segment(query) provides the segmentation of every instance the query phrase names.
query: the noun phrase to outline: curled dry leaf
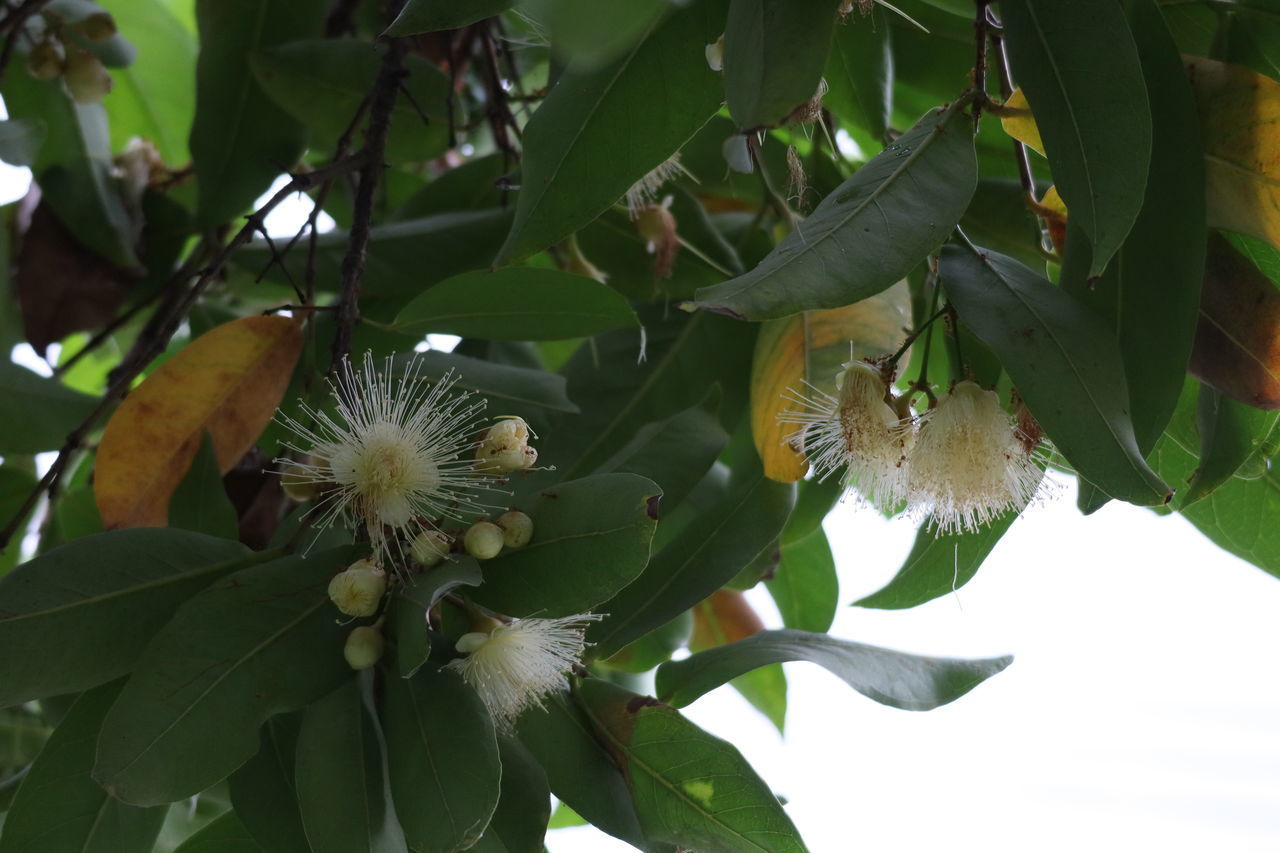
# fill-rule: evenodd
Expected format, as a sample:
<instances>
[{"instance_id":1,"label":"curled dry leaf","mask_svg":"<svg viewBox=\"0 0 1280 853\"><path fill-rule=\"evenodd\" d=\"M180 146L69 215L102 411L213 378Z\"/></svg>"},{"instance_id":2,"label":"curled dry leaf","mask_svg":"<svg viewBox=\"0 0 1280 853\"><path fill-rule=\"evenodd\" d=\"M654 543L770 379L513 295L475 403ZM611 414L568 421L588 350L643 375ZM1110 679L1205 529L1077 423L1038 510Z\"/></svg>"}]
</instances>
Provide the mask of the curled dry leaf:
<instances>
[{"instance_id":1,"label":"curled dry leaf","mask_svg":"<svg viewBox=\"0 0 1280 853\"><path fill-rule=\"evenodd\" d=\"M197 338L161 366L124 400L108 423L98 449L94 482L95 498L106 529L166 525L170 497L190 465L205 430L211 434L220 469L226 474L254 443L275 412L297 361L303 339L297 322L285 317L251 316L226 323Z\"/></svg>"}]
</instances>

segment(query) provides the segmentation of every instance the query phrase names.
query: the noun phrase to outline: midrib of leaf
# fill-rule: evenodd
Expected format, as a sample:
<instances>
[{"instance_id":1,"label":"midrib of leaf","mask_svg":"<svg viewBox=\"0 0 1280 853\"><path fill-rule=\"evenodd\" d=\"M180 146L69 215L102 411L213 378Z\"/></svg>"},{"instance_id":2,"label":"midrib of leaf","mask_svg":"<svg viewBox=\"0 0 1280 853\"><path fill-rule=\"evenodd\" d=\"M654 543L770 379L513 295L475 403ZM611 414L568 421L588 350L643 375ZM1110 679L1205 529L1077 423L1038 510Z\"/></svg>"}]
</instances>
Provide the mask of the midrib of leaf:
<instances>
[{"instance_id":1,"label":"midrib of leaf","mask_svg":"<svg viewBox=\"0 0 1280 853\"><path fill-rule=\"evenodd\" d=\"M1125 450L1124 443L1110 419L1104 415L1088 383L1084 381L1083 375L1071 356L1051 327L1016 288L1012 287L998 271L991 265L983 253L974 251L979 260L1036 321L1043 332L1051 339L1069 367L1078 384L1084 392L1096 414L1121 450L1130 467L1143 481L1147 480L1140 467L1135 465L1131 454Z\"/></svg>"},{"instance_id":2,"label":"midrib of leaf","mask_svg":"<svg viewBox=\"0 0 1280 853\"><path fill-rule=\"evenodd\" d=\"M596 730L601 733L628 757L629 763L638 766L650 779L659 783L677 798L731 835L751 845L752 849L765 853L770 853L769 849L761 846L735 829L727 825L700 803L689 797L686 793L669 782L656 770L636 754L634 750L617 738L609 727L600 721L586 703L579 703L587 715L595 724Z\"/></svg>"},{"instance_id":3,"label":"midrib of leaf","mask_svg":"<svg viewBox=\"0 0 1280 853\"><path fill-rule=\"evenodd\" d=\"M1262 172L1247 167L1219 155L1206 152L1204 156L1208 162L1239 173L1248 179L1276 187L1280 187L1280 179L1272 177Z\"/></svg>"},{"instance_id":4,"label":"midrib of leaf","mask_svg":"<svg viewBox=\"0 0 1280 853\"><path fill-rule=\"evenodd\" d=\"M437 790L440 794L440 799L448 818L452 837L458 837L458 828L451 808L445 793L447 789L441 779L439 770L429 744L429 739L424 728L415 691L412 684L406 684L405 687L414 718L415 727L418 733Z\"/></svg>"},{"instance_id":5,"label":"midrib of leaf","mask_svg":"<svg viewBox=\"0 0 1280 853\"><path fill-rule=\"evenodd\" d=\"M802 223L795 232L804 240L803 247L789 256L775 267L758 276L753 276L754 270L741 277L738 285L717 298L716 303L721 303L753 287L758 279L775 275L812 251L854 219L860 215L872 205L879 206L879 196L897 185L897 181L933 144L940 136L955 112L968 104L971 98L965 95L937 114L938 120L924 139L912 152L902 159L902 163L896 168L864 199L813 240L805 240Z\"/></svg>"},{"instance_id":6,"label":"midrib of leaf","mask_svg":"<svg viewBox=\"0 0 1280 853\"><path fill-rule=\"evenodd\" d=\"M187 703L184 709L160 732L152 739L127 763L112 774L112 778L117 778L133 766L154 747L156 743L166 736L191 713L192 709L201 703L218 687L247 662L258 656L262 651L275 643L328 603L326 596L277 630L273 632L237 660L220 674L197 696Z\"/></svg>"},{"instance_id":7,"label":"midrib of leaf","mask_svg":"<svg viewBox=\"0 0 1280 853\"><path fill-rule=\"evenodd\" d=\"M1094 190L1094 184L1088 159L1086 155L1083 137L1071 100L1066 94L1066 90L1057 61L1045 37L1033 4L1024 3L1026 10L1032 20L1037 37L1041 44L1058 88L1062 94L1076 139L1078 151L1081 159L1086 184L1088 188L1088 197L1092 220L1096 235L1099 226L1096 205L1097 195Z\"/></svg>"}]
</instances>

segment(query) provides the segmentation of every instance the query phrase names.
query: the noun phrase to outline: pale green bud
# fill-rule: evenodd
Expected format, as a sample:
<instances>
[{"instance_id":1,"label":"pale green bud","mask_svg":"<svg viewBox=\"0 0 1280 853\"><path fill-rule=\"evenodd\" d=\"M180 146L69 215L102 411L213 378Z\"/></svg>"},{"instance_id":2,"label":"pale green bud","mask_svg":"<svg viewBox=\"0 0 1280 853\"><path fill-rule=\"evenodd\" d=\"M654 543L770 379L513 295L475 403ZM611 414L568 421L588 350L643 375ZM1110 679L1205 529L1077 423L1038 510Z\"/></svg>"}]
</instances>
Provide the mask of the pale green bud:
<instances>
[{"instance_id":1,"label":"pale green bud","mask_svg":"<svg viewBox=\"0 0 1280 853\"><path fill-rule=\"evenodd\" d=\"M370 561L366 559L358 561L332 578L328 586L328 595L341 612L349 616L360 617L372 616L376 611L387 587L386 573Z\"/></svg>"},{"instance_id":2,"label":"pale green bud","mask_svg":"<svg viewBox=\"0 0 1280 853\"><path fill-rule=\"evenodd\" d=\"M415 537L410 546L411 556L415 563L425 569L431 568L445 560L452 547L452 539L444 533L434 530L427 530L420 533Z\"/></svg>"},{"instance_id":3,"label":"pale green bud","mask_svg":"<svg viewBox=\"0 0 1280 853\"><path fill-rule=\"evenodd\" d=\"M371 667L379 661L385 652L385 641L381 633L377 628L370 626L360 626L351 631L346 640L343 651L344 657L350 666L356 670L363 670Z\"/></svg>"},{"instance_id":4,"label":"pale green bud","mask_svg":"<svg viewBox=\"0 0 1280 853\"><path fill-rule=\"evenodd\" d=\"M504 544L510 548L521 548L528 544L532 538L534 527L532 519L525 513L513 510L505 513L496 519L496 523L502 530Z\"/></svg>"},{"instance_id":5,"label":"pale green bud","mask_svg":"<svg viewBox=\"0 0 1280 853\"><path fill-rule=\"evenodd\" d=\"M464 546L466 553L475 558L481 560L491 559L499 554L504 544L504 537L503 530L493 523L486 521L481 521L473 525L467 531L464 537Z\"/></svg>"}]
</instances>

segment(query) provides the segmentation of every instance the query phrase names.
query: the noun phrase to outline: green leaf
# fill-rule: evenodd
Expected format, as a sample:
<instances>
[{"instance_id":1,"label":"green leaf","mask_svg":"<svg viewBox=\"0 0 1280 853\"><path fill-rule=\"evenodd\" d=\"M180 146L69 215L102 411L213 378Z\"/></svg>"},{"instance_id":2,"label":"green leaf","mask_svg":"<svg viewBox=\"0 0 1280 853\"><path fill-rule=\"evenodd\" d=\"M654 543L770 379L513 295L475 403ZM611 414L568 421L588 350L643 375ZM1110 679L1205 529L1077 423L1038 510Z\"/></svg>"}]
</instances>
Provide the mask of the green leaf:
<instances>
[{"instance_id":1,"label":"green leaf","mask_svg":"<svg viewBox=\"0 0 1280 853\"><path fill-rule=\"evenodd\" d=\"M112 150L121 151L131 138L139 136L151 141L166 164L177 168L189 162L188 135L195 112L191 94L195 89L197 44L192 32L180 21L164 0L137 0L127 3L114 3L111 12L118 27L137 47L144 60L111 73L116 83L110 96L102 101L110 118Z\"/></svg>"},{"instance_id":2,"label":"green leaf","mask_svg":"<svg viewBox=\"0 0 1280 853\"><path fill-rule=\"evenodd\" d=\"M452 558L421 575L411 575L409 583L401 588L392 606L391 622L396 642L396 662L401 678L411 678L428 660L431 649L431 642L425 613L447 593L460 586L479 586L483 580L479 563L469 556Z\"/></svg>"},{"instance_id":3,"label":"green leaf","mask_svg":"<svg viewBox=\"0 0 1280 853\"><path fill-rule=\"evenodd\" d=\"M250 63L258 83L276 104L311 130L316 139L332 145L347 130L376 81L381 60L380 51L368 42L354 40L319 39L288 42L253 54ZM449 77L424 58L412 55L405 58L401 93L393 106L385 156L389 163L421 162L437 157L450 147L448 102L450 94Z\"/></svg>"},{"instance_id":4,"label":"green leaf","mask_svg":"<svg viewBox=\"0 0 1280 853\"><path fill-rule=\"evenodd\" d=\"M385 748L375 720L363 703L360 682L354 678L305 710L298 737L295 770L298 806L313 853L407 853L407 845L391 804L387 782Z\"/></svg>"},{"instance_id":5,"label":"green leaf","mask_svg":"<svg viewBox=\"0 0 1280 853\"><path fill-rule=\"evenodd\" d=\"M1113 0L1079 0L1068 5L1051 0L1021 0L1001 4L1006 46L1014 75L1034 111L1057 189L1093 249L1089 277L1100 275L1129 232L1143 204L1152 149L1152 111L1137 48L1121 5Z\"/></svg>"},{"instance_id":6,"label":"green leaf","mask_svg":"<svg viewBox=\"0 0 1280 853\"><path fill-rule=\"evenodd\" d=\"M126 208L113 175L112 151L106 113L101 104L77 104L68 96L60 80L41 81L24 72L5 75L2 92L10 120L37 122L46 134L31 164L34 179L41 189L41 200L49 205L60 220L86 247L119 267L137 269L138 261L134 248L139 229Z\"/></svg>"},{"instance_id":7,"label":"green leaf","mask_svg":"<svg viewBox=\"0 0 1280 853\"><path fill-rule=\"evenodd\" d=\"M46 128L43 121L37 118L0 120L0 160L15 166L31 166L35 161L38 151L46 136Z\"/></svg>"},{"instance_id":8,"label":"green leaf","mask_svg":"<svg viewBox=\"0 0 1280 853\"><path fill-rule=\"evenodd\" d=\"M728 110L740 129L749 130L780 125L797 109L815 96L831 44L838 3L828 0L732 0L724 30L724 87Z\"/></svg>"},{"instance_id":9,"label":"green leaf","mask_svg":"<svg viewBox=\"0 0 1280 853\"><path fill-rule=\"evenodd\" d=\"M551 815L550 794L546 775L526 747L513 737L500 737L498 741L502 768L501 795L497 808L489 825L479 843L472 849L480 853L544 853L543 842Z\"/></svg>"},{"instance_id":10,"label":"green leaf","mask_svg":"<svg viewBox=\"0 0 1280 853\"><path fill-rule=\"evenodd\" d=\"M578 408L566 394L565 377L545 371L508 365L441 351L428 351L419 355L422 377L436 381L452 370L456 377L455 389L459 391L472 391L488 400L488 411L506 413L518 412L522 414L532 410L577 414Z\"/></svg>"},{"instance_id":11,"label":"green leaf","mask_svg":"<svg viewBox=\"0 0 1280 853\"><path fill-rule=\"evenodd\" d=\"M694 627L694 619L691 611L684 611L662 626L626 646L620 651L602 662L605 667L630 673L645 673L669 659L677 650L685 647L689 641Z\"/></svg>"},{"instance_id":12,"label":"green leaf","mask_svg":"<svg viewBox=\"0 0 1280 853\"><path fill-rule=\"evenodd\" d=\"M1280 511L1280 475L1273 461L1261 477L1250 480L1232 478L1207 497L1182 510L1183 514L1207 537L1220 547L1275 576L1280 578L1280 528L1273 522Z\"/></svg>"},{"instance_id":13,"label":"green leaf","mask_svg":"<svg viewBox=\"0 0 1280 853\"><path fill-rule=\"evenodd\" d=\"M469 848L479 839L494 812L499 798L501 767L494 727L488 713L472 689L453 671L425 668L411 679L387 679L382 715L387 742L389 778L395 806L409 849L419 853L448 853Z\"/></svg>"},{"instance_id":14,"label":"green leaf","mask_svg":"<svg viewBox=\"0 0 1280 853\"><path fill-rule=\"evenodd\" d=\"M23 413L23 418L0 418L0 455L29 454L59 449L66 441L67 435L80 425L96 407L97 401L94 397L71 390L54 379L45 378L6 359L0 363L0 389L12 411Z\"/></svg>"},{"instance_id":15,"label":"green leaf","mask_svg":"<svg viewBox=\"0 0 1280 853\"><path fill-rule=\"evenodd\" d=\"M951 593L966 584L975 574L1018 516L1019 512L1006 512L975 532L940 535L927 526L922 526L918 531L911 551L894 577L881 589L855 602L855 606L882 609L907 609Z\"/></svg>"},{"instance_id":16,"label":"green leaf","mask_svg":"<svg viewBox=\"0 0 1280 853\"><path fill-rule=\"evenodd\" d=\"M892 31L885 11L878 6L868 15L849 15L836 26L824 76L830 86L823 103L843 120L860 127L877 140L885 139L892 115L894 70L892 44Z\"/></svg>"},{"instance_id":17,"label":"green leaf","mask_svg":"<svg viewBox=\"0 0 1280 853\"><path fill-rule=\"evenodd\" d=\"M598 657L608 657L708 597L775 542L794 503L795 487L765 478L757 460L753 468L737 469L727 498L696 519L652 559L639 578L599 608L610 616L590 627L586 638L595 645L590 651Z\"/></svg>"},{"instance_id":18,"label":"green leaf","mask_svg":"<svg viewBox=\"0 0 1280 853\"><path fill-rule=\"evenodd\" d=\"M1181 509L1207 496L1228 481L1261 448L1280 422L1280 411L1265 411L1256 409L1222 395L1209 386L1202 384L1198 398L1197 425L1201 440L1200 445L1199 463L1186 491L1180 498Z\"/></svg>"},{"instance_id":19,"label":"green leaf","mask_svg":"<svg viewBox=\"0 0 1280 853\"><path fill-rule=\"evenodd\" d=\"M515 5L516 0L408 0L385 34L389 36L403 36L442 30L458 29L504 12Z\"/></svg>"},{"instance_id":20,"label":"green leaf","mask_svg":"<svg viewBox=\"0 0 1280 853\"><path fill-rule=\"evenodd\" d=\"M98 733L104 717L122 685L113 682L80 695L51 736L23 780L6 817L0 841L0 853L43 853L47 851L79 851L83 853L150 853L165 817L166 808L139 808L114 800L90 778Z\"/></svg>"},{"instance_id":21,"label":"green leaf","mask_svg":"<svg viewBox=\"0 0 1280 853\"><path fill-rule=\"evenodd\" d=\"M942 251L941 274L946 294L972 332L997 354L1021 396L1050 439L1080 475L1113 496L1142 506L1167 503L1173 492L1147 465L1134 437L1121 355L1114 335L1102 320L1079 304L1075 299L1010 258L980 249L949 245Z\"/></svg>"},{"instance_id":22,"label":"green leaf","mask_svg":"<svg viewBox=\"0 0 1280 853\"><path fill-rule=\"evenodd\" d=\"M821 202L760 264L742 276L698 290L696 307L755 321L774 318L812 309L841 307L874 295L901 280L946 238L965 212L977 185L977 163L973 144L972 119L963 111L968 99L961 99L946 108L934 109Z\"/></svg>"},{"instance_id":23,"label":"green leaf","mask_svg":"<svg viewBox=\"0 0 1280 853\"><path fill-rule=\"evenodd\" d=\"M587 821L561 800L557 805L548 822L548 829L566 828L587 825Z\"/></svg>"},{"instance_id":24,"label":"green leaf","mask_svg":"<svg viewBox=\"0 0 1280 853\"><path fill-rule=\"evenodd\" d=\"M524 128L521 185L512 229L496 258L499 266L522 259L558 241L586 225L619 200L632 185L677 151L719 109L722 97L718 75L705 63L704 46L718 37L723 25L724 0L705 0L673 12L631 51L610 65L591 72L568 68Z\"/></svg>"},{"instance_id":25,"label":"green leaf","mask_svg":"<svg viewBox=\"0 0 1280 853\"><path fill-rule=\"evenodd\" d=\"M639 324L626 299L606 285L591 278L548 269L513 267L491 272L464 273L434 285L404 307L396 319L396 328L415 333L439 332L489 340L551 340L590 336L613 329Z\"/></svg>"},{"instance_id":26,"label":"green leaf","mask_svg":"<svg viewBox=\"0 0 1280 853\"><path fill-rule=\"evenodd\" d=\"M521 11L530 15L550 33L551 46L556 56L584 70L597 68L631 49L646 36L673 4L667 0L551 0L520 0Z\"/></svg>"},{"instance_id":27,"label":"green leaf","mask_svg":"<svg viewBox=\"0 0 1280 853\"><path fill-rule=\"evenodd\" d=\"M243 824L263 847L276 853L311 853L302 823L294 780L299 721L297 715L280 715L266 721L260 731L260 746L258 752L229 776L230 795L234 809Z\"/></svg>"},{"instance_id":28,"label":"green leaf","mask_svg":"<svg viewBox=\"0 0 1280 853\"><path fill-rule=\"evenodd\" d=\"M196 107L190 135L190 147L198 183L197 219L208 228L238 217L283 171L291 169L304 150L306 135L304 126L274 103L255 78L246 57L285 41L319 34L329 3L325 0L196 0L200 48L196 69Z\"/></svg>"},{"instance_id":29,"label":"green leaf","mask_svg":"<svg viewBox=\"0 0 1280 853\"><path fill-rule=\"evenodd\" d=\"M200 446L187 473L179 483L171 499L169 509L169 526L227 539L238 540L238 521L236 511L225 491L222 475L210 434L207 430L203 433Z\"/></svg>"},{"instance_id":30,"label":"green leaf","mask_svg":"<svg viewBox=\"0 0 1280 853\"><path fill-rule=\"evenodd\" d=\"M534 521L533 541L521 549L508 551L484 564L485 583L472 596L483 605L512 616L562 617L591 610L634 581L649 562L650 545L657 523L657 507L661 492L657 485L644 477L626 473L611 473L564 482L543 491L533 506L521 507Z\"/></svg>"},{"instance_id":31,"label":"green leaf","mask_svg":"<svg viewBox=\"0 0 1280 853\"><path fill-rule=\"evenodd\" d=\"M845 488L839 477L829 477L824 480L810 479L799 483L796 505L781 536L781 541L783 545L804 539L821 528L823 521L844 495Z\"/></svg>"},{"instance_id":32,"label":"green leaf","mask_svg":"<svg viewBox=\"0 0 1280 853\"><path fill-rule=\"evenodd\" d=\"M204 790L250 758L258 748L258 727L271 715L297 709L329 692L352 673L341 653L348 630L337 623L326 589L331 574L349 563L352 549L345 547L307 558L289 557L237 572L184 603L149 645L104 724L94 777L120 799L140 804L172 802Z\"/></svg>"},{"instance_id":33,"label":"green leaf","mask_svg":"<svg viewBox=\"0 0 1280 853\"><path fill-rule=\"evenodd\" d=\"M184 600L226 574L263 559L240 544L184 531L155 528L126 530L85 537L55 549L18 567L0 580L0 645L7 653L0 657L0 705L82 690L105 682L128 672L152 635L166 623Z\"/></svg>"},{"instance_id":34,"label":"green leaf","mask_svg":"<svg viewBox=\"0 0 1280 853\"><path fill-rule=\"evenodd\" d=\"M520 739L542 767L555 796L599 829L642 850L651 850L642 832L622 773L597 739L586 716L566 692L548 697L544 704L546 713L523 714L518 729Z\"/></svg>"},{"instance_id":35,"label":"green leaf","mask_svg":"<svg viewBox=\"0 0 1280 853\"><path fill-rule=\"evenodd\" d=\"M1011 663L1012 656L973 660L924 657L807 632L785 629L761 632L742 640L661 665L657 673L657 692L662 699L679 707L686 706L716 687L759 666L792 661L807 661L823 666L859 692L879 703L906 710L929 710L954 701Z\"/></svg>"},{"instance_id":36,"label":"green leaf","mask_svg":"<svg viewBox=\"0 0 1280 853\"><path fill-rule=\"evenodd\" d=\"M232 810L217 818L181 844L173 853L265 853Z\"/></svg>"},{"instance_id":37,"label":"green leaf","mask_svg":"<svg viewBox=\"0 0 1280 853\"><path fill-rule=\"evenodd\" d=\"M395 212L392 220L403 221L445 213L496 208L501 205L503 194L496 185L506 172L503 154L496 153L470 159L438 176L408 198ZM498 237L500 243L504 235Z\"/></svg>"},{"instance_id":38,"label":"green leaf","mask_svg":"<svg viewBox=\"0 0 1280 853\"><path fill-rule=\"evenodd\" d=\"M824 632L830 628L838 605L839 587L834 558L825 532L819 527L800 539L787 540L784 536L781 542L781 562L774 576L766 580L766 587L777 605L785 627L815 632Z\"/></svg>"},{"instance_id":39,"label":"green leaf","mask_svg":"<svg viewBox=\"0 0 1280 853\"><path fill-rule=\"evenodd\" d=\"M728 644L764 629L762 622L740 591L729 589L722 589L694 607L695 629L688 648L693 653ZM730 685L774 725L780 734L784 733L787 707L787 679L781 665L770 665L753 670L731 680ZM666 660L654 662L660 665Z\"/></svg>"},{"instance_id":40,"label":"green leaf","mask_svg":"<svg viewBox=\"0 0 1280 853\"><path fill-rule=\"evenodd\" d=\"M647 837L705 851L757 851L761 853L804 853L805 845L774 794L732 745L698 728L668 706L595 679L585 679L577 691L579 702L629 779L633 801Z\"/></svg>"},{"instance_id":41,"label":"green leaf","mask_svg":"<svg viewBox=\"0 0 1280 853\"><path fill-rule=\"evenodd\" d=\"M686 409L666 419L647 424L638 431L633 438L596 469L597 473L626 472L637 474L656 482L662 490L661 511L664 517L678 506L712 466L730 438L715 416L720 396L717 389L710 392L702 405Z\"/></svg>"}]
</instances>

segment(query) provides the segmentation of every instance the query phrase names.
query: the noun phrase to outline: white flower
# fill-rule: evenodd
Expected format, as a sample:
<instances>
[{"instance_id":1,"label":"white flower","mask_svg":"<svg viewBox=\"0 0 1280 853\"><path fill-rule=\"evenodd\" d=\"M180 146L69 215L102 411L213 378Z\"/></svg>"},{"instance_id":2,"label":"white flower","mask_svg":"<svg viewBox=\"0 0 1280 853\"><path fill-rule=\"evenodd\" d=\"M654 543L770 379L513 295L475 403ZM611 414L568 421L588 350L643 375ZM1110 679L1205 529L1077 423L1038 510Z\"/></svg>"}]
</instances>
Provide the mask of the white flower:
<instances>
[{"instance_id":1,"label":"white flower","mask_svg":"<svg viewBox=\"0 0 1280 853\"><path fill-rule=\"evenodd\" d=\"M680 155L678 151L649 172L627 190L625 198L630 218L634 221L648 207L656 202L659 191L665 183L680 174L689 174L680 163Z\"/></svg>"},{"instance_id":2,"label":"white flower","mask_svg":"<svg viewBox=\"0 0 1280 853\"><path fill-rule=\"evenodd\" d=\"M914 512L930 515L931 523L943 534L974 531L1008 510L1021 511L1035 495L1044 475L1034 453L1036 443L1016 427L1010 415L1000 405L997 394L969 381L962 381L931 411L924 415L908 463L908 497Z\"/></svg>"},{"instance_id":3,"label":"white flower","mask_svg":"<svg viewBox=\"0 0 1280 853\"><path fill-rule=\"evenodd\" d=\"M820 481L839 471L844 471L843 482L876 507L889 508L903 499L906 491L905 455L913 438L911 423L903 420L887 402L887 389L879 368L862 361L853 361L844 365L838 381L838 397L834 397L807 383L810 392L806 395L789 388L785 398L806 408L802 411L788 409L778 415L779 421L799 426L784 439L807 457Z\"/></svg>"},{"instance_id":4,"label":"white flower","mask_svg":"<svg viewBox=\"0 0 1280 853\"><path fill-rule=\"evenodd\" d=\"M392 378L392 357L387 357L383 373L377 372L372 355L367 353L359 371L344 361L332 391L337 404L336 417L302 403L305 424L283 414L278 419L300 438L305 447L287 446L311 459L290 468L290 477L299 482L312 482L328 488L313 512L319 513L317 526L324 529L338 521L364 527L373 549L372 559L380 563L392 555L400 557L420 533L434 529L433 520L480 509L468 493L483 483L470 453L479 429L475 420L486 404L470 394L450 394L455 378L451 372L434 384L420 376L420 362L413 357L398 378Z\"/></svg>"},{"instance_id":5,"label":"white flower","mask_svg":"<svg viewBox=\"0 0 1280 853\"><path fill-rule=\"evenodd\" d=\"M564 675L577 664L585 648L584 633L589 623L603 618L596 614L580 614L556 619L527 618L500 624L489 633L477 632L464 635L457 643L457 649L468 654L449 663L448 667L457 670L479 695L500 729L510 731L519 715L530 706L542 707L543 697L565 686Z\"/></svg>"}]
</instances>

